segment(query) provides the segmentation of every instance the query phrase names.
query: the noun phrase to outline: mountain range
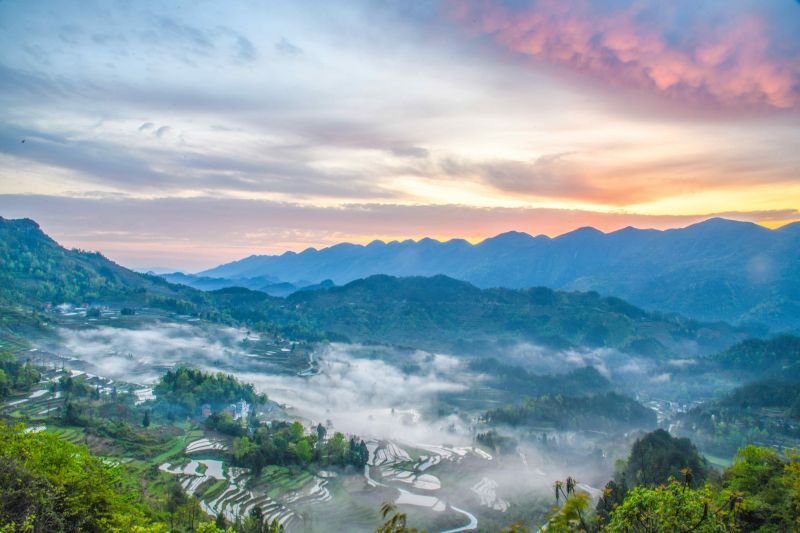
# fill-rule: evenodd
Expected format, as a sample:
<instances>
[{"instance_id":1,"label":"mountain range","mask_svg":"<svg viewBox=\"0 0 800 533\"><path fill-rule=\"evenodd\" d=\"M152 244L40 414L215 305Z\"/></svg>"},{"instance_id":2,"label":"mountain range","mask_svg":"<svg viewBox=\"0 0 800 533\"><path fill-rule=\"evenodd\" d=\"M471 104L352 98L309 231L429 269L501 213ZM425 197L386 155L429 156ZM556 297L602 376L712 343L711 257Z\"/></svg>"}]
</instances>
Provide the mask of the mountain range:
<instances>
[{"instance_id":1,"label":"mountain range","mask_svg":"<svg viewBox=\"0 0 800 533\"><path fill-rule=\"evenodd\" d=\"M442 242L427 238L417 241L374 241L367 245L344 243L318 250L310 248L300 253L289 252L279 255L255 255L201 272L198 276L227 279L269 278L291 283L313 283L329 280L338 285L377 274L397 276L432 276L440 274L469 282L481 288L501 287L518 288L541 286L565 290L593 290L622 298L646 309L679 313L700 320L721 320L737 323L762 323L774 330L797 330L800 326L800 223L793 223L774 230L751 223L715 218L684 228L661 231L629 227L607 234L588 226L554 238L517 232L504 233L476 244L459 239Z\"/></svg>"},{"instance_id":2,"label":"mountain range","mask_svg":"<svg viewBox=\"0 0 800 533\"><path fill-rule=\"evenodd\" d=\"M267 293L272 296L284 297L299 291L308 291L331 287L335 284L330 280L324 280L319 283L313 283L305 281L283 282L271 276L264 276L240 278L219 278L174 272L159 275L170 283L186 285L204 291L211 291L231 287L242 287Z\"/></svg>"},{"instance_id":3,"label":"mountain range","mask_svg":"<svg viewBox=\"0 0 800 533\"><path fill-rule=\"evenodd\" d=\"M521 289L483 288L442 275L430 277L399 277L375 275L340 286L298 291L283 299L237 286L207 292L167 281L161 277L134 272L107 259L99 253L65 249L47 235L32 220L0 220L0 330L15 331L23 318L50 306L65 303L138 308L157 308L182 315L191 315L223 323L244 325L260 330L285 333L293 338L385 343L432 350L451 350L457 353L492 354L502 347L524 342L559 348L586 347L597 348L608 347L650 357L676 357L717 352L748 336L752 331L722 323L709 324L645 311L617 297L602 297L595 291L557 291L543 287Z\"/></svg>"}]
</instances>

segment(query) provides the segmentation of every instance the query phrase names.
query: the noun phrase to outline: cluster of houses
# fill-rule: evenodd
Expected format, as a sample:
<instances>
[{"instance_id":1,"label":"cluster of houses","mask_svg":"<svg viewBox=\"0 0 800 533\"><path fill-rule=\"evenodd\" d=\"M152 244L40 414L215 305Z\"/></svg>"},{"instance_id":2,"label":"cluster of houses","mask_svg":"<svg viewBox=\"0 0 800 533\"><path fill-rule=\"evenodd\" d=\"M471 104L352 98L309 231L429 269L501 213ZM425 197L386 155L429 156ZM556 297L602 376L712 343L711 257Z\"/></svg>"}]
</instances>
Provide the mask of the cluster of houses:
<instances>
[{"instance_id":1,"label":"cluster of houses","mask_svg":"<svg viewBox=\"0 0 800 533\"><path fill-rule=\"evenodd\" d=\"M231 404L227 407L224 410L230 413L234 420L241 420L245 421L249 415L250 411L250 405L241 398L238 402ZM212 410L210 404L203 404L201 407L201 414L202 418L206 418L212 414Z\"/></svg>"}]
</instances>

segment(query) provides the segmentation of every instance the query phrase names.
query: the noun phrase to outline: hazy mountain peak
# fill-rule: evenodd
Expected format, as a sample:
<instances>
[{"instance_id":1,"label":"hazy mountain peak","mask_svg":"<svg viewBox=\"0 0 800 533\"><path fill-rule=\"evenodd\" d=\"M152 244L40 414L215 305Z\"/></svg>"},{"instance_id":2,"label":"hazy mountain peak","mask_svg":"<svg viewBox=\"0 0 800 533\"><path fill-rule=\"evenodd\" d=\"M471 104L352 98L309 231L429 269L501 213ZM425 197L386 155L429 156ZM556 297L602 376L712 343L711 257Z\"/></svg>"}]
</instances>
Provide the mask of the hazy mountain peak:
<instances>
[{"instance_id":1,"label":"hazy mountain peak","mask_svg":"<svg viewBox=\"0 0 800 533\"><path fill-rule=\"evenodd\" d=\"M594 290L606 295L619 296L645 308L676 312L704 320L763 321L777 327L800 324L791 300L785 296L800 288L800 281L788 273L776 272L769 283L754 284L746 274L747 262L753 257L769 257L771 264L796 264L800 258L800 224L794 224L775 231L753 224L716 217L685 228L665 231L628 227L606 234L593 227L583 227L553 239L517 231L505 232L474 245L459 239L442 242L429 238L382 244L377 240L365 246L346 243L328 248L296 254L246 259L203 272L203 276L236 279L267 275L296 284L302 279L314 284L328 278L339 286L377 273L404 276L444 274L483 287L519 288L541 286L557 289Z\"/></svg>"},{"instance_id":2,"label":"hazy mountain peak","mask_svg":"<svg viewBox=\"0 0 800 533\"><path fill-rule=\"evenodd\" d=\"M739 230L745 228L756 229L760 231L770 231L770 230L752 222L746 221L741 221L719 217L713 217L686 227L685 230L700 229L723 230Z\"/></svg>"},{"instance_id":3,"label":"hazy mountain peak","mask_svg":"<svg viewBox=\"0 0 800 533\"><path fill-rule=\"evenodd\" d=\"M789 223L776 229L775 231L782 232L800 232L800 221Z\"/></svg>"},{"instance_id":4,"label":"hazy mountain peak","mask_svg":"<svg viewBox=\"0 0 800 533\"><path fill-rule=\"evenodd\" d=\"M535 241L538 237L534 237L527 233L516 231L508 231L486 239L479 243L478 246L489 244L498 245L496 244L515 245L524 245Z\"/></svg>"}]
</instances>

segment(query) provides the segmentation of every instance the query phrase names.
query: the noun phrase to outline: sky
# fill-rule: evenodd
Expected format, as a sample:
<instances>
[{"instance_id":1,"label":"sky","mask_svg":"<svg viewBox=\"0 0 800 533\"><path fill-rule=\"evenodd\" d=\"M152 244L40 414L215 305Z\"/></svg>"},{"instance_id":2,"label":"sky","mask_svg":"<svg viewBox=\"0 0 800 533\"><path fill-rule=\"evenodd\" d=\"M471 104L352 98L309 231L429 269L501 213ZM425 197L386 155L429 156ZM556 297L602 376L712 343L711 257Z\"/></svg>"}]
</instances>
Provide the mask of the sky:
<instances>
[{"instance_id":1,"label":"sky","mask_svg":"<svg viewBox=\"0 0 800 533\"><path fill-rule=\"evenodd\" d=\"M588 224L606 232L626 226L662 228L683 226L717 215L775 227L800 219L800 4L791 0L687 1L581 0L411 2L199 1L185 2L0 0L0 217L31 217L63 245L98 251L129 267L196 271L242 257L353 242L429 237L479 240L509 230L554 236Z\"/></svg>"}]
</instances>

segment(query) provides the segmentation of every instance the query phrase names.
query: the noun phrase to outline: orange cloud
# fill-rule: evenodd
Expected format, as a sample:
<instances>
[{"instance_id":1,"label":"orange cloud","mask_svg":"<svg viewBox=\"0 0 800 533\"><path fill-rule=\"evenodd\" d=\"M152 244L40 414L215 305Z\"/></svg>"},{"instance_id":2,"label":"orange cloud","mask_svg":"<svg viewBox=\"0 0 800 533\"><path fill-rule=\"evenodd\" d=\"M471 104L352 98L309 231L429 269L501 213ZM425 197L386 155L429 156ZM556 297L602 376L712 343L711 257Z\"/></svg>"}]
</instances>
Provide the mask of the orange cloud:
<instances>
[{"instance_id":1,"label":"orange cloud","mask_svg":"<svg viewBox=\"0 0 800 533\"><path fill-rule=\"evenodd\" d=\"M774 227L800 218L800 212L794 208L743 212L717 212L657 215L623 211L606 213L575 209L531 208L484 208L459 205L401 205L363 204L327 207L215 197L146 199L118 198L76 198L49 196L0 194L0 213L7 218L31 217L65 246L101 251L122 264L139 268L168 267L196 271L253 254L276 254L288 249L299 251L309 246L322 247L345 241L366 243L376 238L402 240L410 237L433 236L437 238L463 237L476 241L510 230L555 236L586 225L608 232L628 226L663 229L684 226L715 216L756 222Z\"/></svg>"},{"instance_id":2,"label":"orange cloud","mask_svg":"<svg viewBox=\"0 0 800 533\"><path fill-rule=\"evenodd\" d=\"M798 84L800 77L800 60L796 53L781 56L774 52L769 25L756 13L732 12L723 21L711 16L688 27L668 27L667 21L675 19L678 7L668 3L660 4L635 2L623 9L609 9L604 13L587 1L539 0L524 10L508 8L494 3L451 2L448 15L476 34L488 34L500 45L512 51L588 74L609 83L630 85L672 98L714 102L725 107L763 107L781 109L797 108L800 103ZM692 36L678 45L667 30Z\"/></svg>"}]
</instances>

